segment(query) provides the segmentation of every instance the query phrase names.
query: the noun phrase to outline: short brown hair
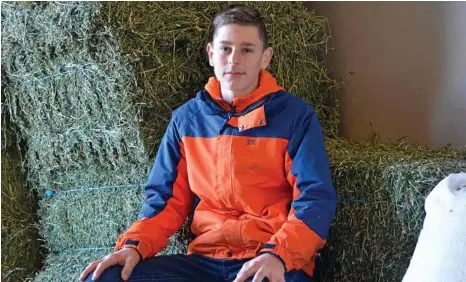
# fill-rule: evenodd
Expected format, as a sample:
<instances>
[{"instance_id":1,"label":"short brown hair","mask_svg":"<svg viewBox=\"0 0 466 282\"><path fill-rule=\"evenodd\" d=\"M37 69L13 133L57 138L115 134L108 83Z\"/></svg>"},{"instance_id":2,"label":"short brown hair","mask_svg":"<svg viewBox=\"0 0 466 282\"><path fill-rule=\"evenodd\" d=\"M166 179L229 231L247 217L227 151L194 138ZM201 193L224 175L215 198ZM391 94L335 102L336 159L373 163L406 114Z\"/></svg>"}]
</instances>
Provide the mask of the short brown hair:
<instances>
[{"instance_id":1,"label":"short brown hair","mask_svg":"<svg viewBox=\"0 0 466 282\"><path fill-rule=\"evenodd\" d=\"M218 13L214 18L213 22L213 26L212 41L216 34L218 29L225 25L232 24L244 25L247 26L251 25L257 27L259 31L259 35L262 41L263 41L264 49L269 46L268 42L268 38L266 28L262 17L259 11L256 9L241 5L230 5L224 10Z\"/></svg>"}]
</instances>

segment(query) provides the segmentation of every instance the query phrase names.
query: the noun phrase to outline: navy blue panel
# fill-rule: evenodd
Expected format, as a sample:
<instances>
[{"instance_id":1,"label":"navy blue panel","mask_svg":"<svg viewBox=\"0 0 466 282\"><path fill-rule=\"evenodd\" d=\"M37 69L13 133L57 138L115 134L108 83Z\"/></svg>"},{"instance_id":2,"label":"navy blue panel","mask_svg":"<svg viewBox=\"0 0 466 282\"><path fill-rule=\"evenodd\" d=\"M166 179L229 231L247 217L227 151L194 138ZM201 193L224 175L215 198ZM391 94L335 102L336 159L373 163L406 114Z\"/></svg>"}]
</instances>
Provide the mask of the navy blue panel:
<instances>
[{"instance_id":1,"label":"navy blue panel","mask_svg":"<svg viewBox=\"0 0 466 282\"><path fill-rule=\"evenodd\" d=\"M316 114L310 110L301 117L295 132L291 139L287 149L292 160L291 172L296 178L296 185L301 193L292 203L295 210L296 217L303 221L306 225L324 239L327 237L329 228L334 215L337 202L337 197L332 182L331 174L324 143L322 131Z\"/></svg>"},{"instance_id":2,"label":"navy blue panel","mask_svg":"<svg viewBox=\"0 0 466 282\"><path fill-rule=\"evenodd\" d=\"M173 196L173 186L178 174L177 166L181 158L180 143L180 137L172 117L172 119L162 140L157 153L152 169L145 187L146 198L138 215L138 219L146 218L150 218L156 215L164 209L168 200Z\"/></svg>"}]
</instances>

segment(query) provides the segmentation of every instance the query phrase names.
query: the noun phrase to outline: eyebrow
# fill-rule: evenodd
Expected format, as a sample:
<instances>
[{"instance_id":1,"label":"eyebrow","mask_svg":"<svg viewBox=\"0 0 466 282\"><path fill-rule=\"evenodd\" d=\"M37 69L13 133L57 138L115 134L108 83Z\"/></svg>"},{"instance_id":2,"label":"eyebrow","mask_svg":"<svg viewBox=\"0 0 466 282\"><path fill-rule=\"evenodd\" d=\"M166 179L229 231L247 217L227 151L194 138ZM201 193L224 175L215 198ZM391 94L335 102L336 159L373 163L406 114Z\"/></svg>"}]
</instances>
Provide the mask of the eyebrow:
<instances>
[{"instance_id":1,"label":"eyebrow","mask_svg":"<svg viewBox=\"0 0 466 282\"><path fill-rule=\"evenodd\" d=\"M248 42L243 42L245 43L241 43L240 46L248 46L248 47L250 46L255 47L256 45L252 43ZM227 45L233 45L232 42L228 41L225 41L223 40L219 42L219 43Z\"/></svg>"}]
</instances>

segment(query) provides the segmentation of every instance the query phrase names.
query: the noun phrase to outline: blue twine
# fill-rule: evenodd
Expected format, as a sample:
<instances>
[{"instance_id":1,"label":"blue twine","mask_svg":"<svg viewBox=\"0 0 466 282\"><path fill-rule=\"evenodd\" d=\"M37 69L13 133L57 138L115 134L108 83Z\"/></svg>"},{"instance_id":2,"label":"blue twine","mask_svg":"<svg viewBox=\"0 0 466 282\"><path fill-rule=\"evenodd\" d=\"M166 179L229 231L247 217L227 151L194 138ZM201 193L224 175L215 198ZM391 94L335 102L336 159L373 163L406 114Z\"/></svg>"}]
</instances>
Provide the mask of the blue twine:
<instances>
[{"instance_id":1,"label":"blue twine","mask_svg":"<svg viewBox=\"0 0 466 282\"><path fill-rule=\"evenodd\" d=\"M45 194L47 197L52 197L55 193L55 191L53 190L47 190L46 189Z\"/></svg>"},{"instance_id":2,"label":"blue twine","mask_svg":"<svg viewBox=\"0 0 466 282\"><path fill-rule=\"evenodd\" d=\"M54 195L58 192L59 193L80 192L94 190L108 189L125 188L123 187L132 188L137 188L145 186L145 184L127 184L125 185L106 186L94 187L88 187L84 188L67 190L63 191L57 191L50 189L46 189L45 194L48 198Z\"/></svg>"},{"instance_id":3,"label":"blue twine","mask_svg":"<svg viewBox=\"0 0 466 282\"><path fill-rule=\"evenodd\" d=\"M27 10L28 9L25 8L21 9L15 12L15 15L18 16L27 11Z\"/></svg>"},{"instance_id":4,"label":"blue twine","mask_svg":"<svg viewBox=\"0 0 466 282\"><path fill-rule=\"evenodd\" d=\"M44 80L50 79L59 76L61 76L69 74L79 73L87 71L91 71L91 70L80 67L76 67L74 66L73 68L72 66L70 71L60 72L47 76L46 76L39 78L34 78L29 80L23 81L19 81L15 83L15 86L23 86L30 83L36 82L40 82Z\"/></svg>"}]
</instances>

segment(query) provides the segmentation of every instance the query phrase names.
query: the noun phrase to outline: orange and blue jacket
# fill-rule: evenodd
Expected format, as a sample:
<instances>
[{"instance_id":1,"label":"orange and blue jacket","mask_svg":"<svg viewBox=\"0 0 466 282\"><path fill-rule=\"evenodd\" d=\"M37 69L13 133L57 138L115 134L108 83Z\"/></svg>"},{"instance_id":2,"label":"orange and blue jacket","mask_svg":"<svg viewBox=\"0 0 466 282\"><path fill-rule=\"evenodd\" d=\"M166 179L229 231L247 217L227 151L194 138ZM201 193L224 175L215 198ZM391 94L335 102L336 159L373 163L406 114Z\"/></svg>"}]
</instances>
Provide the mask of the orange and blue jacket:
<instances>
[{"instance_id":1,"label":"orange and blue jacket","mask_svg":"<svg viewBox=\"0 0 466 282\"><path fill-rule=\"evenodd\" d=\"M242 259L255 257L265 252L274 254L282 260L287 271L301 269L312 275L317 251L324 246L330 225L335 213L337 198L333 185L321 128L315 112L305 101L283 90L269 72L261 70L258 88L248 96L236 98L229 104L222 100L219 81L213 77L195 97L174 111L169 125L161 143L145 188L146 198L137 219L127 231L119 236L115 251L125 247L136 248L144 259L153 256L168 244L168 239L182 226L190 212L194 210L191 228L194 238L188 247L188 254L196 253L219 259Z\"/></svg>"}]
</instances>

